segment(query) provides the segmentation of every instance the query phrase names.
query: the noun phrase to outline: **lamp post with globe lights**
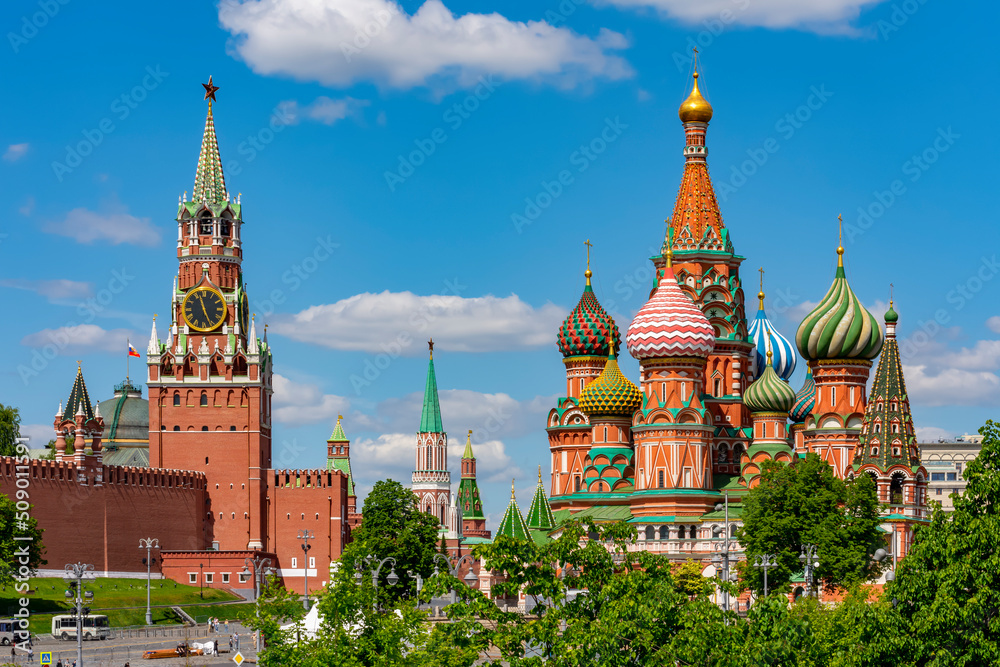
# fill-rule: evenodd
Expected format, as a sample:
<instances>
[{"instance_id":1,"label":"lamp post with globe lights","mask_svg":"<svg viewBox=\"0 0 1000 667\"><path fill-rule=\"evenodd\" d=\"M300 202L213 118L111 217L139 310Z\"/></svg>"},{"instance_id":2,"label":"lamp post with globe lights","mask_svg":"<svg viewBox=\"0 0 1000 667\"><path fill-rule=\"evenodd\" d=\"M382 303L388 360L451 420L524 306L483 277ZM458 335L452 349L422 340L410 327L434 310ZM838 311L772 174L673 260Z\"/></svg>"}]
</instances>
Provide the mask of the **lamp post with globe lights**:
<instances>
[{"instance_id":1,"label":"lamp post with globe lights","mask_svg":"<svg viewBox=\"0 0 1000 667\"><path fill-rule=\"evenodd\" d=\"M91 581L95 578L95 566L91 564L75 563L77 564L66 564L64 570L64 581L71 587L66 592L66 599L73 603L75 612L77 636L77 667L83 667L83 658L82 643L84 632L84 619L90 612L90 608L83 605L93 600L93 592L82 589L85 583Z\"/></svg>"},{"instance_id":2,"label":"lamp post with globe lights","mask_svg":"<svg viewBox=\"0 0 1000 667\"><path fill-rule=\"evenodd\" d=\"M764 577L764 581L763 592L765 598L768 593L768 588L767 569L776 567L778 564L776 555L766 554L756 556L753 566L757 568L763 569Z\"/></svg>"},{"instance_id":3,"label":"lamp post with globe lights","mask_svg":"<svg viewBox=\"0 0 1000 667\"><path fill-rule=\"evenodd\" d=\"M276 573L276 569L272 567L270 558L256 556L252 558L245 558L245 566L241 573L245 579L252 575L254 579L254 590L255 594L254 601L258 603L260 595L260 582L264 577L271 576ZM258 627L257 636L256 649L259 653L261 649L262 637ZM259 620L259 607L256 613Z\"/></svg>"},{"instance_id":4,"label":"lamp post with globe lights","mask_svg":"<svg viewBox=\"0 0 1000 667\"><path fill-rule=\"evenodd\" d=\"M813 582L815 575L815 571L820 565L817 552L818 547L814 544L805 544L801 546L801 552L798 558L804 569L804 575L806 582L806 596L808 597L813 586ZM818 597L817 591L813 591L813 596Z\"/></svg>"},{"instance_id":5,"label":"lamp post with globe lights","mask_svg":"<svg viewBox=\"0 0 1000 667\"><path fill-rule=\"evenodd\" d=\"M152 549L159 549L159 543L157 538L140 538L139 545L140 550L146 548L147 555L143 562L147 567L147 608L145 616L146 625L152 625L151 602L151 566L154 559L151 554Z\"/></svg>"}]
</instances>

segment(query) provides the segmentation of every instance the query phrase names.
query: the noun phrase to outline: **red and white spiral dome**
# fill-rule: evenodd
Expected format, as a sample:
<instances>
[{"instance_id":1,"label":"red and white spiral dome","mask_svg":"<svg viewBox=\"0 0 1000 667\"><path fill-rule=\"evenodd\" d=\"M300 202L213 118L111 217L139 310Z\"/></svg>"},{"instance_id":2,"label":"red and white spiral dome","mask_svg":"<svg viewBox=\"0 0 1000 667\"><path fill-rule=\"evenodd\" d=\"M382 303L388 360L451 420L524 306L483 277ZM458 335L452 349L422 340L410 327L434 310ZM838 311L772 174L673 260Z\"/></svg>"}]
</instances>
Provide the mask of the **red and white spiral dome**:
<instances>
[{"instance_id":1,"label":"red and white spiral dome","mask_svg":"<svg viewBox=\"0 0 1000 667\"><path fill-rule=\"evenodd\" d=\"M668 264L655 292L639 311L631 323L626 336L626 343L629 353L638 360L674 357L696 357L707 358L714 348L715 332L707 318L678 284L672 269Z\"/></svg>"}]
</instances>

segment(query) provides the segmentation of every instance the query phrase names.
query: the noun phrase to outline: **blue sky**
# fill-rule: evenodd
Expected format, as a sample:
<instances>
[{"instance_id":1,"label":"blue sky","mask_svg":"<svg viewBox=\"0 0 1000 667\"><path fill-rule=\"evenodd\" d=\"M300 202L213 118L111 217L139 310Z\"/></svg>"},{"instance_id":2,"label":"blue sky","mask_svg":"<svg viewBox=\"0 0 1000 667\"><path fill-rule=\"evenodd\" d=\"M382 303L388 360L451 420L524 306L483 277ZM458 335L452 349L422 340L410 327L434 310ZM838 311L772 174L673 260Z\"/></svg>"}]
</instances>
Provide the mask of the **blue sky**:
<instances>
[{"instance_id":1,"label":"blue sky","mask_svg":"<svg viewBox=\"0 0 1000 667\"><path fill-rule=\"evenodd\" d=\"M44 1L5 4L0 13L5 102L0 109L0 181L7 207L0 237L0 293L6 310L0 403L19 405L29 433L43 439L81 358L92 396L106 399L125 373L125 337L143 349L153 313L165 314L176 261L172 244L177 196L191 190L205 113L201 84L211 74L220 89L215 116L228 187L243 194L245 270L253 310L270 325L276 372L274 463L290 467L320 466L336 414L345 414L360 488L389 475L408 483L426 364L426 339L432 335L455 476L466 429L474 429L481 483L494 524L503 511L512 476L526 507L538 464L549 472L544 416L565 385L554 333L583 288L584 240L592 239L596 294L625 330L650 283L650 251L659 246L680 180L683 133L675 111L689 88L691 45L700 46L704 91L716 110L707 136L712 177L752 296L758 266L765 266L770 316L788 338L834 277L838 212L845 217L848 278L860 298L880 317L893 282L910 393L919 434L932 438L974 431L1000 404L1000 354L996 206L988 203L997 175L995 5L988 3L731 0L696 3L665 0L389 3L379 0L135 4ZM621 364L635 380L638 366L628 357Z\"/></svg>"}]
</instances>

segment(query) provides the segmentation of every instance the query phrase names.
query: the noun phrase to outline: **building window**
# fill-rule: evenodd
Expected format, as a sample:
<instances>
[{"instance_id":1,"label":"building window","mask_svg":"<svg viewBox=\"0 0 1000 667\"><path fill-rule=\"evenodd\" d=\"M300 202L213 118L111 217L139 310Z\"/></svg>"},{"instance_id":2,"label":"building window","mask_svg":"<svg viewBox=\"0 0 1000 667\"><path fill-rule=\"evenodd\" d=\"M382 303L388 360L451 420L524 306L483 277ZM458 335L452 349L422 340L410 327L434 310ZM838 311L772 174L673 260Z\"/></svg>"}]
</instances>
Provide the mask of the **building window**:
<instances>
[{"instance_id":1,"label":"building window","mask_svg":"<svg viewBox=\"0 0 1000 667\"><path fill-rule=\"evenodd\" d=\"M221 575L223 584L229 584L230 582L230 573L222 573Z\"/></svg>"},{"instance_id":2,"label":"building window","mask_svg":"<svg viewBox=\"0 0 1000 667\"><path fill-rule=\"evenodd\" d=\"M832 387L830 388L831 400L831 406L835 405L836 403L836 387Z\"/></svg>"},{"instance_id":3,"label":"building window","mask_svg":"<svg viewBox=\"0 0 1000 667\"><path fill-rule=\"evenodd\" d=\"M208 431L209 429L207 425L203 425L201 430L204 431Z\"/></svg>"},{"instance_id":4,"label":"building window","mask_svg":"<svg viewBox=\"0 0 1000 667\"><path fill-rule=\"evenodd\" d=\"M198 574L196 573L188 573L189 577L189 582L190 584L194 584L198 583Z\"/></svg>"},{"instance_id":5,"label":"building window","mask_svg":"<svg viewBox=\"0 0 1000 667\"><path fill-rule=\"evenodd\" d=\"M669 535L669 530L667 526L661 526L659 530L659 539L664 540L668 539Z\"/></svg>"},{"instance_id":6,"label":"building window","mask_svg":"<svg viewBox=\"0 0 1000 667\"><path fill-rule=\"evenodd\" d=\"M212 584L213 582L213 573L205 573L205 583L208 584Z\"/></svg>"},{"instance_id":7,"label":"building window","mask_svg":"<svg viewBox=\"0 0 1000 667\"><path fill-rule=\"evenodd\" d=\"M173 396L173 404L175 407L180 406L181 402L181 398L179 392L175 392Z\"/></svg>"},{"instance_id":8,"label":"building window","mask_svg":"<svg viewBox=\"0 0 1000 667\"><path fill-rule=\"evenodd\" d=\"M935 488L936 495L940 496L941 494L942 496L942 490L941 488L937 488L936 490Z\"/></svg>"},{"instance_id":9,"label":"building window","mask_svg":"<svg viewBox=\"0 0 1000 667\"><path fill-rule=\"evenodd\" d=\"M685 539L686 537L686 530L685 526L681 525L678 529L678 539Z\"/></svg>"},{"instance_id":10,"label":"building window","mask_svg":"<svg viewBox=\"0 0 1000 667\"><path fill-rule=\"evenodd\" d=\"M647 526L645 530L645 538L647 541L651 541L655 539L655 529L651 526Z\"/></svg>"},{"instance_id":11,"label":"building window","mask_svg":"<svg viewBox=\"0 0 1000 667\"><path fill-rule=\"evenodd\" d=\"M175 425L173 428L174 431L180 431L180 429L179 425Z\"/></svg>"},{"instance_id":12,"label":"building window","mask_svg":"<svg viewBox=\"0 0 1000 667\"><path fill-rule=\"evenodd\" d=\"M931 481L945 481L945 473L941 472L931 472Z\"/></svg>"},{"instance_id":13,"label":"building window","mask_svg":"<svg viewBox=\"0 0 1000 667\"><path fill-rule=\"evenodd\" d=\"M657 474L658 474L658 488L664 488L664 471L660 470Z\"/></svg>"},{"instance_id":14,"label":"building window","mask_svg":"<svg viewBox=\"0 0 1000 667\"><path fill-rule=\"evenodd\" d=\"M208 398L207 393L203 392L201 395L200 402L200 406L204 407L208 406Z\"/></svg>"},{"instance_id":15,"label":"building window","mask_svg":"<svg viewBox=\"0 0 1000 667\"><path fill-rule=\"evenodd\" d=\"M579 477L578 475L574 477L574 481L575 491L579 492L581 488L581 482L580 475Z\"/></svg>"},{"instance_id":16,"label":"building window","mask_svg":"<svg viewBox=\"0 0 1000 667\"><path fill-rule=\"evenodd\" d=\"M291 568L293 569L297 568L297 558L292 556L291 561Z\"/></svg>"},{"instance_id":17,"label":"building window","mask_svg":"<svg viewBox=\"0 0 1000 667\"><path fill-rule=\"evenodd\" d=\"M309 557L309 565L308 567L312 569L316 567L315 561L315 557Z\"/></svg>"},{"instance_id":18,"label":"building window","mask_svg":"<svg viewBox=\"0 0 1000 667\"><path fill-rule=\"evenodd\" d=\"M948 472L947 474L946 472L946 477L947 481L956 481L957 479L957 473L952 472Z\"/></svg>"}]
</instances>

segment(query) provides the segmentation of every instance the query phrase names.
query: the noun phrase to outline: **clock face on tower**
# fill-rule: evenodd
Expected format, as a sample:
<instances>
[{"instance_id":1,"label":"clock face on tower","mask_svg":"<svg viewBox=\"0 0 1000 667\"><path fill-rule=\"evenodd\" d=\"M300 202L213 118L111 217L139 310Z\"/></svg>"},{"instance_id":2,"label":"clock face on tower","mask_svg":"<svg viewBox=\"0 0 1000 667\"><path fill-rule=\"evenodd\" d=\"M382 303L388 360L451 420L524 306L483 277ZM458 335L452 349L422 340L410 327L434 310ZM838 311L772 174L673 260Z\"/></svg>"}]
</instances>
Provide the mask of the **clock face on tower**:
<instances>
[{"instance_id":1,"label":"clock face on tower","mask_svg":"<svg viewBox=\"0 0 1000 667\"><path fill-rule=\"evenodd\" d=\"M223 295L218 291L212 288L203 286L192 289L185 297L182 303L182 310L184 319L188 326L195 331L204 332L216 329L224 322L227 312L227 307Z\"/></svg>"}]
</instances>

